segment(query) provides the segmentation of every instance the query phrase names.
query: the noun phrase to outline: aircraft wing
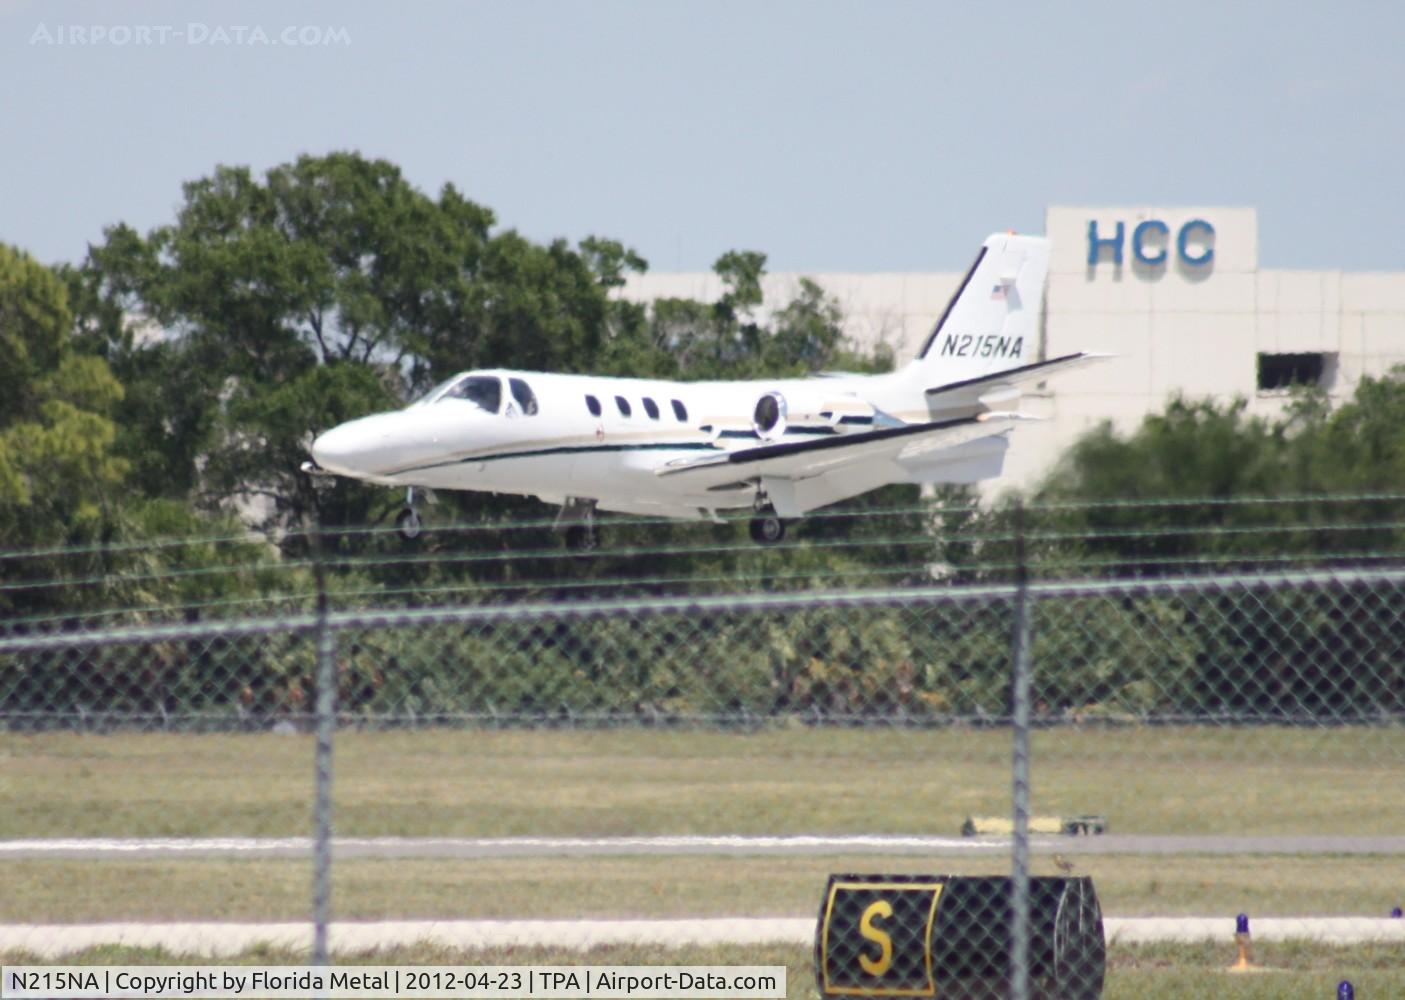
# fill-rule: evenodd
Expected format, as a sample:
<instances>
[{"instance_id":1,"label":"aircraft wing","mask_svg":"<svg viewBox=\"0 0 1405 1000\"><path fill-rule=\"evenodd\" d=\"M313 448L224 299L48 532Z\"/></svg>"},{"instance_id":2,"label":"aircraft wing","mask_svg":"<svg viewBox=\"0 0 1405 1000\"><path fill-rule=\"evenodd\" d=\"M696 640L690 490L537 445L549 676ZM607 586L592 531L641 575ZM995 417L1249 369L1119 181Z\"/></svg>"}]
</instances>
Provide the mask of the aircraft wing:
<instances>
[{"instance_id":1,"label":"aircraft wing","mask_svg":"<svg viewBox=\"0 0 1405 1000\"><path fill-rule=\"evenodd\" d=\"M929 405L933 412L973 411L981 408L990 409L1007 405L1018 399L1023 388L1037 383L1055 374L1086 366L1113 357L1107 354L1079 352L965 380L925 389Z\"/></svg>"},{"instance_id":2,"label":"aircraft wing","mask_svg":"<svg viewBox=\"0 0 1405 1000\"><path fill-rule=\"evenodd\" d=\"M688 476L689 485L705 489L733 484L759 475L796 480L818 476L854 464L879 460L902 461L997 434L1016 421L1037 419L1017 413L986 413L974 417L912 424L792 442L761 445L671 462L654 470L658 476Z\"/></svg>"}]
</instances>

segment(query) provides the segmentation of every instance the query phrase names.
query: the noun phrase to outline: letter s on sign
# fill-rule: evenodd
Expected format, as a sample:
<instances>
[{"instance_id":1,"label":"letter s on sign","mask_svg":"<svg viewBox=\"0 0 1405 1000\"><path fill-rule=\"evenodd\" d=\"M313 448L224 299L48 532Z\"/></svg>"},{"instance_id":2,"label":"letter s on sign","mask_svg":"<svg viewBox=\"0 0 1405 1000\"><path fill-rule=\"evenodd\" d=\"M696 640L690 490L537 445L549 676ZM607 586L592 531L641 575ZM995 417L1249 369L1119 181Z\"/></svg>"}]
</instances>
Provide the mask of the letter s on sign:
<instances>
[{"instance_id":1,"label":"letter s on sign","mask_svg":"<svg viewBox=\"0 0 1405 1000\"><path fill-rule=\"evenodd\" d=\"M892 940L888 933L872 925L876 917L890 918L893 914L893 909L890 903L880 899L869 905L862 915L860 922L860 932L863 937L878 944L880 949L880 957L876 961L863 954L859 956L859 964L867 974L874 977L881 977L892 965Z\"/></svg>"}]
</instances>

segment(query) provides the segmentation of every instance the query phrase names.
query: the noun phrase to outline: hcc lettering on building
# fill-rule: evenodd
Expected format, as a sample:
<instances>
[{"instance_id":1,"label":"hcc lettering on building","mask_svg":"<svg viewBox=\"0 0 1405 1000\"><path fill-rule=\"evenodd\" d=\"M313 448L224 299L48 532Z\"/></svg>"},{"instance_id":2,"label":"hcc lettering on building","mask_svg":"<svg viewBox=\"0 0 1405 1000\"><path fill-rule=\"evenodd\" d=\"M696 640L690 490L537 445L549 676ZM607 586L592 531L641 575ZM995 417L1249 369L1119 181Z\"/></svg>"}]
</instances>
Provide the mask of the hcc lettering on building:
<instances>
[{"instance_id":1,"label":"hcc lettering on building","mask_svg":"<svg viewBox=\"0 0 1405 1000\"><path fill-rule=\"evenodd\" d=\"M1096 220L1089 220L1087 264L1094 269L1107 249L1111 251L1111 261L1120 268L1124 262L1124 245L1130 243L1131 254L1137 263L1150 267L1162 266L1168 263L1172 251L1171 227L1161 219L1145 219L1132 228L1130 240L1127 239L1127 224L1121 220L1117 221L1111 235L1104 235ZM1174 243L1175 252L1180 262L1190 267L1203 269L1213 261L1215 229L1209 221L1197 218L1183 223L1176 232Z\"/></svg>"}]
</instances>

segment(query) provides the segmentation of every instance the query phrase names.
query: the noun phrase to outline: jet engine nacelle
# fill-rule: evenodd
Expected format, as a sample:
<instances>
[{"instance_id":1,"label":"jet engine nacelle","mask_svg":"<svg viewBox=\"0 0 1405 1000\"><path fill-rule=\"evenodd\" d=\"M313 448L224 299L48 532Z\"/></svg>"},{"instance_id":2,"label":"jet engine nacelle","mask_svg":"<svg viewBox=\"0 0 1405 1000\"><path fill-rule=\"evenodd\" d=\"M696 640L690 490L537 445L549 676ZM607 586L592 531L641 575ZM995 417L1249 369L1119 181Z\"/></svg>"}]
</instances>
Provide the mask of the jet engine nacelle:
<instances>
[{"instance_id":1,"label":"jet engine nacelle","mask_svg":"<svg viewBox=\"0 0 1405 1000\"><path fill-rule=\"evenodd\" d=\"M790 429L829 430L840 432L851 429L861 429L871 425L875 414L875 408L856 397L788 396L779 391L768 391L758 398L753 411L752 428L761 439L767 441L780 440Z\"/></svg>"},{"instance_id":2,"label":"jet engine nacelle","mask_svg":"<svg viewBox=\"0 0 1405 1000\"><path fill-rule=\"evenodd\" d=\"M752 424L753 429L762 440L774 440L783 436L788 426L788 405L784 395L779 392L773 391L764 394L759 398L754 409Z\"/></svg>"}]
</instances>

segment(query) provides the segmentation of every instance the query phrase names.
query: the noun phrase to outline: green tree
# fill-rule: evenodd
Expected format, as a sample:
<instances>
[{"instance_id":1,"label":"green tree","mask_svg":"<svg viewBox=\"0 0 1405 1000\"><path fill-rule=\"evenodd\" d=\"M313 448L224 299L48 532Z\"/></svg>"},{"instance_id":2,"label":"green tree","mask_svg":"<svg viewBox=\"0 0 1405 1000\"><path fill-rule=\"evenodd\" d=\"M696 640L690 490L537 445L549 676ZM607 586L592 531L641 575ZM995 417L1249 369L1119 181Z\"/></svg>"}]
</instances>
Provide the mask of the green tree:
<instances>
[{"instance_id":1,"label":"green tree","mask_svg":"<svg viewBox=\"0 0 1405 1000\"><path fill-rule=\"evenodd\" d=\"M1117 571L1161 572L1182 570L1189 561L1237 552L1245 542L1233 529L1264 514L1232 501L1253 497L1277 496L1289 491L1292 441L1285 423L1249 414L1242 398L1223 404L1211 401L1174 398L1162 413L1148 415L1134 431L1122 435L1108 421L1081 437L1066 452L1034 496L1039 503L1077 504L1037 515L1040 522L1063 533L1061 540L1036 546L1035 556L1063 566L1084 559L1106 562Z\"/></svg>"},{"instance_id":2,"label":"green tree","mask_svg":"<svg viewBox=\"0 0 1405 1000\"><path fill-rule=\"evenodd\" d=\"M94 595L57 586L53 581L62 559L50 549L99 541L111 533L127 464L114 452L115 427L109 415L123 391L102 359L75 352L66 291L58 276L23 252L0 243L0 415L0 548L8 550L0 560L0 610L16 618L48 608L79 605ZM14 550L41 548L40 555L23 557ZM80 568L87 573L95 568L90 559Z\"/></svg>"},{"instance_id":3,"label":"green tree","mask_svg":"<svg viewBox=\"0 0 1405 1000\"><path fill-rule=\"evenodd\" d=\"M1276 418L1249 416L1245 403L1175 400L1127 434L1104 424L1077 441L1041 487L1025 517L1031 569L1052 578L1074 575L1143 576L1235 570L1251 575L1285 567L1379 565L1405 553L1405 533L1400 528L1405 480L1405 370L1360 380L1352 397L1334 409L1319 392L1300 395ZM1398 606L1388 588L1343 585L1253 591L1232 587L1208 589L1193 598L1107 594L1041 604L1035 661L1048 664L1037 696L1053 711L1173 714L1223 712L1282 719L1310 713L1369 719L1399 708ZM1015 512L1008 503L974 517L972 558L984 568L967 577L1009 573Z\"/></svg>"},{"instance_id":4,"label":"green tree","mask_svg":"<svg viewBox=\"0 0 1405 1000\"><path fill-rule=\"evenodd\" d=\"M186 186L175 221L143 234L115 225L81 268L65 277L81 307L78 328L134 389L121 409L121 449L133 463L138 483L153 494L193 496L208 508L257 497L269 528L296 526L313 511L327 524L362 524L388 513L394 506L386 492L343 482L312 490L297 470L312 436L335 422L396 405L459 369L496 366L565 371L627 371L648 356L643 309L611 296L628 273L647 266L636 253L616 241L593 236L574 249L561 240L539 245L510 230L494 231L494 214L446 184L435 199L415 189L392 163L342 152L300 158L257 177L248 168L223 166Z\"/></svg>"},{"instance_id":5,"label":"green tree","mask_svg":"<svg viewBox=\"0 0 1405 1000\"><path fill-rule=\"evenodd\" d=\"M1288 435L1281 424L1248 414L1243 398L1222 405L1209 400L1195 401L1177 397L1161 413L1149 415L1133 433L1123 436L1107 421L1073 443L1039 491L1044 499L1078 498L1091 500L1181 497L1218 498L1274 493L1282 482Z\"/></svg>"},{"instance_id":6,"label":"green tree","mask_svg":"<svg viewBox=\"0 0 1405 1000\"><path fill-rule=\"evenodd\" d=\"M1324 501L1313 498L1329 494L1400 494L1405 489L1405 371L1360 380L1352 397L1334 409L1320 393L1302 393L1280 417L1249 416L1245 401L1172 400L1162 413L1150 415L1131 433L1122 434L1106 423L1083 436L1068 451L1034 496L1037 501L1076 505L1040 515L1065 536L1043 554L1068 560L1090 555L1107 560L1114 570L1148 572L1180 568L1196 562L1313 555L1341 559L1353 552L1398 550L1405 536L1389 525L1398 520L1398 505L1388 500ZM1352 522L1378 527L1343 529Z\"/></svg>"},{"instance_id":7,"label":"green tree","mask_svg":"<svg viewBox=\"0 0 1405 1000\"><path fill-rule=\"evenodd\" d=\"M0 537L8 548L76 542L100 536L126 465L112 450L116 430L109 414L122 395L122 388L101 359L74 352L66 290L58 276L23 252L0 243L0 429Z\"/></svg>"},{"instance_id":8,"label":"green tree","mask_svg":"<svg viewBox=\"0 0 1405 1000\"><path fill-rule=\"evenodd\" d=\"M11 420L20 415L36 411L44 393L44 383L59 366L66 353L70 320L65 291L52 272L19 250L0 244L0 419Z\"/></svg>"},{"instance_id":9,"label":"green tree","mask_svg":"<svg viewBox=\"0 0 1405 1000\"><path fill-rule=\"evenodd\" d=\"M1405 489L1405 365L1382 377L1365 377L1358 383L1352 398L1334 410L1329 410L1320 396L1304 397L1293 413L1290 424L1298 456L1295 462L1302 491L1375 492L1399 492Z\"/></svg>"}]
</instances>

